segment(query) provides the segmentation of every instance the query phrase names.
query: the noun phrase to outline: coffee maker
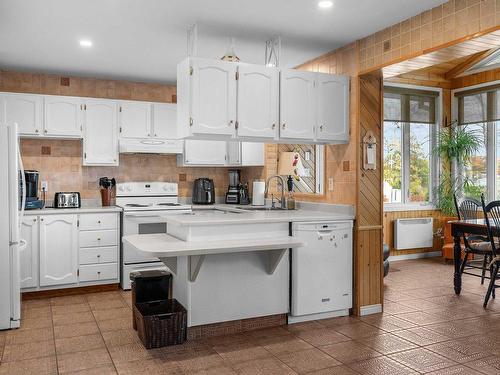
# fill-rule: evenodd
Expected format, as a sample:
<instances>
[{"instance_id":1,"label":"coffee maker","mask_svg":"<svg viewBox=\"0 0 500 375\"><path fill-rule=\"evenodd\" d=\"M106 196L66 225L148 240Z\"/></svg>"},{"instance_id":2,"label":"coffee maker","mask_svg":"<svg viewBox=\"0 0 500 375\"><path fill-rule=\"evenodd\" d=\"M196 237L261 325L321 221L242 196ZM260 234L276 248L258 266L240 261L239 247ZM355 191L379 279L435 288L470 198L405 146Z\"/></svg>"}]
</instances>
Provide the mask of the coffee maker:
<instances>
[{"instance_id":1,"label":"coffee maker","mask_svg":"<svg viewBox=\"0 0 500 375\"><path fill-rule=\"evenodd\" d=\"M25 190L26 199L24 208L27 210L34 209L42 209L45 203L44 200L40 200L38 197L38 190L39 172L34 170L24 170L24 178L26 187L23 186L23 181L22 176L19 176L19 192L22 197L23 188Z\"/></svg>"}]
</instances>

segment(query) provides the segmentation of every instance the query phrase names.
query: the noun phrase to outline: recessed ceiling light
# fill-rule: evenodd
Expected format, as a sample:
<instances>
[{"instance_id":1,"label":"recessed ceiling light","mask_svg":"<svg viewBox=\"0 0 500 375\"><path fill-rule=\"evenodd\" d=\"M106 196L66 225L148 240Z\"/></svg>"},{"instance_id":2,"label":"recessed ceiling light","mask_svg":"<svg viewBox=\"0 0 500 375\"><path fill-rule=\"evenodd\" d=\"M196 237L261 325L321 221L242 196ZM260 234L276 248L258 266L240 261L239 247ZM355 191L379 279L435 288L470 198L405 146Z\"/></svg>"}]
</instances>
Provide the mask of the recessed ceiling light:
<instances>
[{"instance_id":1,"label":"recessed ceiling light","mask_svg":"<svg viewBox=\"0 0 500 375\"><path fill-rule=\"evenodd\" d=\"M318 2L318 6L321 8L329 8L333 6L333 2L329 0L323 0Z\"/></svg>"},{"instance_id":2,"label":"recessed ceiling light","mask_svg":"<svg viewBox=\"0 0 500 375\"><path fill-rule=\"evenodd\" d=\"M90 40L84 39L86 40L80 40L79 42L80 46L85 47L91 47L92 45L92 41Z\"/></svg>"}]
</instances>

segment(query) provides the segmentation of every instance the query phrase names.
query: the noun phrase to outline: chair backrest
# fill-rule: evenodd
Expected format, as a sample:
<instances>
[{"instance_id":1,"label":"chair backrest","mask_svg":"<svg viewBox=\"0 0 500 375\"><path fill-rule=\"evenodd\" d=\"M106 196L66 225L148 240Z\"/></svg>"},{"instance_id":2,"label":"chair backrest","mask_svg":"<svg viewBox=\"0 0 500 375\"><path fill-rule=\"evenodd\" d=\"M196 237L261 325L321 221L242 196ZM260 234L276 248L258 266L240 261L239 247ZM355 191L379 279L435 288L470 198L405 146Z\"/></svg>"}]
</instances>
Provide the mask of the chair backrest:
<instances>
[{"instance_id":1,"label":"chair backrest","mask_svg":"<svg viewBox=\"0 0 500 375\"><path fill-rule=\"evenodd\" d=\"M492 201L486 205L484 199L484 195L482 195L481 198L482 205L488 232L488 237L491 243L492 251L495 258L498 253L495 240L498 236L497 232L497 228L500 229L500 201Z\"/></svg>"},{"instance_id":2,"label":"chair backrest","mask_svg":"<svg viewBox=\"0 0 500 375\"><path fill-rule=\"evenodd\" d=\"M455 207L457 214L459 220L472 220L478 218L478 211L481 206L481 202L473 198L465 197L459 200L454 193L454 199Z\"/></svg>"}]
</instances>

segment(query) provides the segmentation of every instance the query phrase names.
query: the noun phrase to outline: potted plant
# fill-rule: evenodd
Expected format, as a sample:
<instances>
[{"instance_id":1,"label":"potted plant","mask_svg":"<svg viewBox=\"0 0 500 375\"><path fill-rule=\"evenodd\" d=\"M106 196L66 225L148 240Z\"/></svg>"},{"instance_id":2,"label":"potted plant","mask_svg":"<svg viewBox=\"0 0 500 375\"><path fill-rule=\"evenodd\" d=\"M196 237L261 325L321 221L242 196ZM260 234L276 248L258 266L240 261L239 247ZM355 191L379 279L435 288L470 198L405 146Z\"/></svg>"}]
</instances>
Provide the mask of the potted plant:
<instances>
[{"instance_id":1,"label":"potted plant","mask_svg":"<svg viewBox=\"0 0 500 375\"><path fill-rule=\"evenodd\" d=\"M453 239L451 236L451 226L448 222L457 218L455 210L454 199L455 194L459 195L464 193L469 196L479 198L482 191L464 172L470 164L471 158L483 145L483 136L479 131L468 129L466 125L456 127L456 121L440 130L438 140L435 150L441 158L441 172L440 181L436 189L435 193L437 200L436 205L441 211L443 215L442 220L443 224L441 235L444 241L443 252L444 259L453 259Z\"/></svg>"}]
</instances>

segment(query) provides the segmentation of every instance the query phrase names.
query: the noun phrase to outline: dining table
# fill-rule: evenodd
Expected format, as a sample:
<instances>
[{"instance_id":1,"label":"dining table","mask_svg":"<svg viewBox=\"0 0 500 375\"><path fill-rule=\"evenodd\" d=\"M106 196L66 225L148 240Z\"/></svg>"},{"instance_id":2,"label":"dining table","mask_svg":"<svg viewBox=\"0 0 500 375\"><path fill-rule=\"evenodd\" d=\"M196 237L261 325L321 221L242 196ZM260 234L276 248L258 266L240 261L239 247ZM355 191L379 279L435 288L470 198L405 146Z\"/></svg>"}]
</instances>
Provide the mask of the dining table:
<instances>
[{"instance_id":1,"label":"dining table","mask_svg":"<svg viewBox=\"0 0 500 375\"><path fill-rule=\"evenodd\" d=\"M451 234L454 240L454 286L455 294L459 295L461 293L462 281L462 275L460 271L462 256L462 240L464 235L474 235L488 237L488 231L485 219L477 218L479 219L457 220L450 221L451 227ZM495 226L490 220L490 226L494 237L500 236L500 227Z\"/></svg>"}]
</instances>

